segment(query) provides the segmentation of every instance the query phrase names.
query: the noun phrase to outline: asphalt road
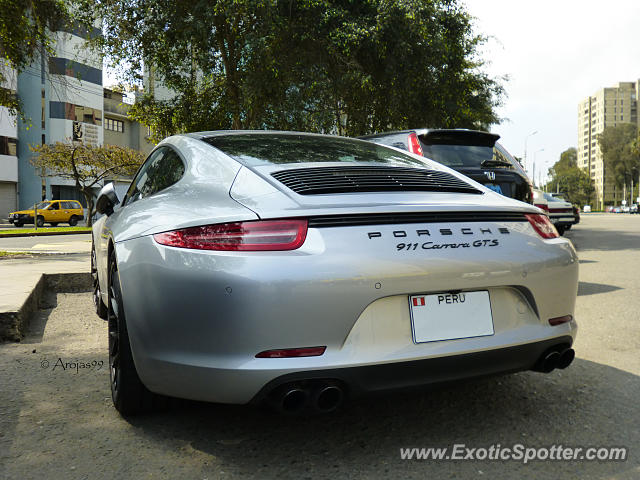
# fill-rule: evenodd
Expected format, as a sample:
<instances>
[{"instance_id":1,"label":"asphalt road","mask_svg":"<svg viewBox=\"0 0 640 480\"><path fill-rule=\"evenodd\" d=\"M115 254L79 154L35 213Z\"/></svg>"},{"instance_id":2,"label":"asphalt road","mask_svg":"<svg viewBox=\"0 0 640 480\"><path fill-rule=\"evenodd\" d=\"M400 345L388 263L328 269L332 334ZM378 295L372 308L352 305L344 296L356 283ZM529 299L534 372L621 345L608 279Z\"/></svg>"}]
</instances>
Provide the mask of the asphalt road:
<instances>
[{"instance_id":1,"label":"asphalt road","mask_svg":"<svg viewBox=\"0 0 640 480\"><path fill-rule=\"evenodd\" d=\"M0 251L19 251L39 253L51 253L55 252L70 253L82 253L91 251L91 235L87 233L81 234L41 236L19 237L10 237L4 238L0 236Z\"/></svg>"},{"instance_id":2,"label":"asphalt road","mask_svg":"<svg viewBox=\"0 0 640 480\"><path fill-rule=\"evenodd\" d=\"M576 343L577 359L570 368L547 375L529 372L456 384L430 391L400 393L358 401L335 413L313 417L288 417L247 407L184 402L166 412L125 420L115 412L109 399L105 324L92 313L89 294L59 294L55 305L41 313L25 343L0 345L0 479L166 478L203 479L231 478L330 479L426 478L487 479L640 479L640 253L640 216L584 214L582 223L566 234L578 245L581 264L580 287L576 315L581 329ZM401 447L449 447L462 443L468 448L511 447L519 443L528 448L558 446L628 447L628 457L625 462L593 461L490 461L400 460ZM59 366L73 361L90 365L84 369Z\"/></svg>"}]
</instances>

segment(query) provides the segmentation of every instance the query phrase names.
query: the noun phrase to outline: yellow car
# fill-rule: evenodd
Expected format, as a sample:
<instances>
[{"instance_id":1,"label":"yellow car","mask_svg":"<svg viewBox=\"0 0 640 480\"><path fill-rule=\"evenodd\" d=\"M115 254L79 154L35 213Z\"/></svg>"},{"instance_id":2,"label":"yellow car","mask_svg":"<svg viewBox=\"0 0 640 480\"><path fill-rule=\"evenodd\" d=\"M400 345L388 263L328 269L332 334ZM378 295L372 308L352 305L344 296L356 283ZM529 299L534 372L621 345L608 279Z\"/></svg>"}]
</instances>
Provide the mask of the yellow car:
<instances>
[{"instance_id":1,"label":"yellow car","mask_svg":"<svg viewBox=\"0 0 640 480\"><path fill-rule=\"evenodd\" d=\"M77 225L78 221L84 219L84 211L82 206L77 200L52 200L50 201L44 201L37 205L37 218L36 223L38 227L42 227L45 222L57 227L59 223L67 223L71 226ZM11 212L9 215L9 219L15 226L20 227L28 223L34 223L34 209Z\"/></svg>"}]
</instances>

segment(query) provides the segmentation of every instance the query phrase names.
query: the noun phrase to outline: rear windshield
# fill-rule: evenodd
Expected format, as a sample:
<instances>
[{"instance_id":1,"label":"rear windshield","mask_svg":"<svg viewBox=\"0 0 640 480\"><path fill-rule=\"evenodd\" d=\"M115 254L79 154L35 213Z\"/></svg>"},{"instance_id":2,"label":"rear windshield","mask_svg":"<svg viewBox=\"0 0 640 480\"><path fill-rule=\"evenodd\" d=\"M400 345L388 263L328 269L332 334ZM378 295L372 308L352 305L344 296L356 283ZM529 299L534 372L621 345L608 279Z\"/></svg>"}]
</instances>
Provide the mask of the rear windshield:
<instances>
[{"instance_id":1,"label":"rear windshield","mask_svg":"<svg viewBox=\"0 0 640 480\"><path fill-rule=\"evenodd\" d=\"M548 193L543 193L543 197L548 201L553 202L565 202L564 198L554 196Z\"/></svg>"},{"instance_id":2,"label":"rear windshield","mask_svg":"<svg viewBox=\"0 0 640 480\"><path fill-rule=\"evenodd\" d=\"M423 162L410 156L374 143L337 137L313 135L279 134L232 134L232 135L208 137L203 140L244 164L250 166L277 164L324 162L343 162L348 163L371 162L383 164L396 164L414 166L426 166Z\"/></svg>"},{"instance_id":3,"label":"rear windshield","mask_svg":"<svg viewBox=\"0 0 640 480\"><path fill-rule=\"evenodd\" d=\"M494 149L490 147L461 145L422 145L424 156L451 167L473 167L478 168L486 160L490 160L494 158Z\"/></svg>"},{"instance_id":4,"label":"rear windshield","mask_svg":"<svg viewBox=\"0 0 640 480\"><path fill-rule=\"evenodd\" d=\"M429 158L452 168L496 168L521 170L515 163L496 146L461 145L449 144L421 144L425 157Z\"/></svg>"}]
</instances>

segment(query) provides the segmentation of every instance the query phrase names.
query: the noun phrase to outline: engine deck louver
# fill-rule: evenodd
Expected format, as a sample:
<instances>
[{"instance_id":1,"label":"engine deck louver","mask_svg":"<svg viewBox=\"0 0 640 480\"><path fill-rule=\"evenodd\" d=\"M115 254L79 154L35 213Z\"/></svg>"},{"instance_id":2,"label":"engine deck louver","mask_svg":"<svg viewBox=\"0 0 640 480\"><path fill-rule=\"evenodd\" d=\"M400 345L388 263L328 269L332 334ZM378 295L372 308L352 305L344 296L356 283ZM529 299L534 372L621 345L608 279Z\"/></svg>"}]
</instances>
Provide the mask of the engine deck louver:
<instances>
[{"instance_id":1,"label":"engine deck louver","mask_svg":"<svg viewBox=\"0 0 640 480\"><path fill-rule=\"evenodd\" d=\"M439 171L415 168L391 167L349 166L351 167L320 167L285 170L271 173L274 178L295 192L301 195L310 195L339 193L384 192L424 191L435 192L454 192L476 194L483 193L452 174Z\"/></svg>"}]
</instances>

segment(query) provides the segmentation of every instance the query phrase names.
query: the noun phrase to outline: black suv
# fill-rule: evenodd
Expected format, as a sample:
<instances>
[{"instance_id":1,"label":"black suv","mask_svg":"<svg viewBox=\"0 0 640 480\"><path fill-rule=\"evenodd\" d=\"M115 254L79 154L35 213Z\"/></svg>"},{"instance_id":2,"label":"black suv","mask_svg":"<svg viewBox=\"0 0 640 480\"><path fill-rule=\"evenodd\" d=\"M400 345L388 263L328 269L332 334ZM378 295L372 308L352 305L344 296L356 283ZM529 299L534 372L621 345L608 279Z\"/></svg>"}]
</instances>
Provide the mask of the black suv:
<instances>
[{"instance_id":1,"label":"black suv","mask_svg":"<svg viewBox=\"0 0 640 480\"><path fill-rule=\"evenodd\" d=\"M414 130L398 131L365 136L359 138L381 144L403 149L426 157L454 169L493 190L506 196L528 203L533 203L532 185L522 167L497 141L501 136L489 132L459 129L418 129Z\"/></svg>"}]
</instances>

